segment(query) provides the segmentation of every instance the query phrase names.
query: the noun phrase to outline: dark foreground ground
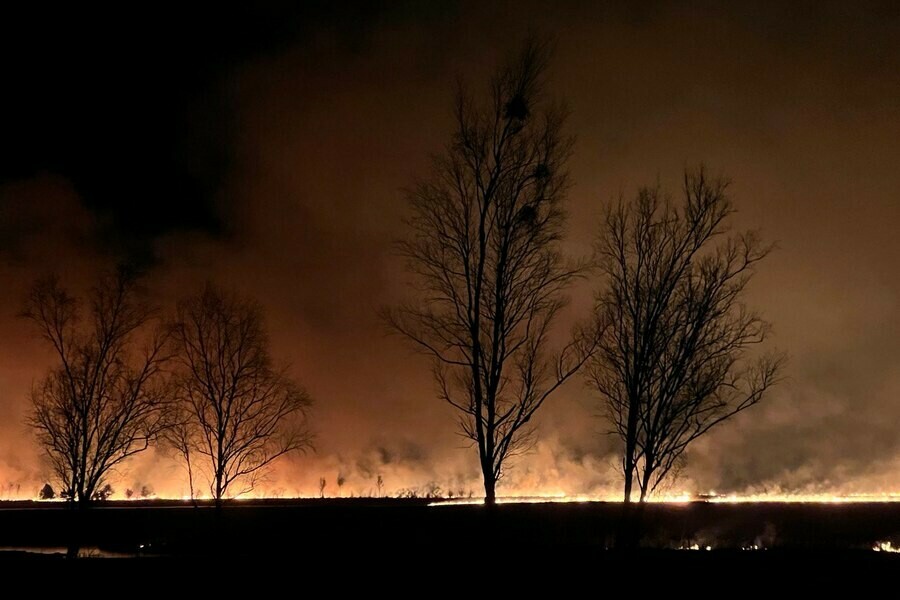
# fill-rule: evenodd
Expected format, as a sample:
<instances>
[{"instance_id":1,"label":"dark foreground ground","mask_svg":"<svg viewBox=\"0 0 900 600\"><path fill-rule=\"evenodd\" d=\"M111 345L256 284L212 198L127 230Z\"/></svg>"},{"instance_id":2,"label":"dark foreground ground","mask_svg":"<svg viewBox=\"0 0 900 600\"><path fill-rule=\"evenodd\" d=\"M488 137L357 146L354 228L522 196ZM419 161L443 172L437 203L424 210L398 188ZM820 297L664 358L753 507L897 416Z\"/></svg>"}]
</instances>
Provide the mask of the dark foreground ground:
<instances>
[{"instance_id":1,"label":"dark foreground ground","mask_svg":"<svg viewBox=\"0 0 900 600\"><path fill-rule=\"evenodd\" d=\"M479 505L430 506L421 500L235 501L221 510L171 501L111 502L81 512L57 503L0 503L0 556L7 567L15 562L43 568L72 563L62 558L66 547L76 539L83 555L112 560L77 561L83 569L108 569L115 564L155 571L160 567L201 569L204 564L230 565L291 564L295 570L278 572L302 578L328 577L335 586L364 582L366 577L386 577L407 574L443 577L485 564L502 579L512 569L533 577L576 578L583 568L655 572L660 568L681 573L789 573L792 577L821 579L835 573L882 572L900 576L900 554L872 551L877 544L900 546L900 504L655 504L644 507L641 513L626 513L619 503L504 504L491 510ZM347 575L333 581L335 564Z\"/></svg>"}]
</instances>

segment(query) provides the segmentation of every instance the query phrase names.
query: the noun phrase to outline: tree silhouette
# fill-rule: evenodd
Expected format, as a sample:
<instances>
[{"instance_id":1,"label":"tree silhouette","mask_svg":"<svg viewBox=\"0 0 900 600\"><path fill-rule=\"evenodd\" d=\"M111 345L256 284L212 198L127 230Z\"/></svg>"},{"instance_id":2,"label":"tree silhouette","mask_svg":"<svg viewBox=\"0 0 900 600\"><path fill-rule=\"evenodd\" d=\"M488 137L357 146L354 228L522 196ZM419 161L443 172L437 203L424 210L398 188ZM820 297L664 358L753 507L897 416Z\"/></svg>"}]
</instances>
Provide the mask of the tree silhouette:
<instances>
[{"instance_id":1,"label":"tree silhouette","mask_svg":"<svg viewBox=\"0 0 900 600\"><path fill-rule=\"evenodd\" d=\"M547 44L531 39L494 74L486 102L481 103L460 87L455 102L455 130L451 143L434 160L431 175L407 193L413 214L407 222L412 234L398 245L421 292L417 300L387 314L391 326L434 359L434 372L441 398L458 410L460 431L477 447L487 503L494 504L496 483L503 477L505 460L530 448L534 440L533 416L547 398L580 368L592 350L588 338L578 335L555 356L548 356L548 340L554 319L564 303L562 292L580 272L580 265L566 262L559 248L565 220L562 206L567 186L566 164L572 141L563 134L565 111L544 99L544 78L549 55Z\"/></svg>"},{"instance_id":2,"label":"tree silhouette","mask_svg":"<svg viewBox=\"0 0 900 600\"><path fill-rule=\"evenodd\" d=\"M31 394L32 408L28 420L62 485L62 495L84 506L102 489L109 472L127 458L148 448L164 425L163 414L167 396L161 367L166 360L165 337L156 331L146 332L153 311L138 300L135 276L124 268L115 273L104 276L90 292L86 309L62 287L56 277L39 280L31 289L23 315L33 323L43 339L51 344L58 362ZM141 335L148 339L141 351L136 350Z\"/></svg>"},{"instance_id":3,"label":"tree silhouette","mask_svg":"<svg viewBox=\"0 0 900 600\"><path fill-rule=\"evenodd\" d=\"M104 502L110 498L114 493L115 491L109 483L106 483L100 488L95 491L92 497L92 500Z\"/></svg>"},{"instance_id":4,"label":"tree silhouette","mask_svg":"<svg viewBox=\"0 0 900 600\"><path fill-rule=\"evenodd\" d=\"M39 498L42 500L51 500L55 498L56 494L53 488L49 483L45 483L43 487L39 490Z\"/></svg>"},{"instance_id":5,"label":"tree silhouette","mask_svg":"<svg viewBox=\"0 0 900 600\"><path fill-rule=\"evenodd\" d=\"M238 495L250 491L272 462L286 454L311 448L311 434L306 423L306 412L311 403L309 396L281 370L273 368L261 309L257 304L207 284L201 294L179 301L172 329L178 348L178 361L181 367L177 382L177 425L182 428L180 450L187 461L194 455L208 468L210 491L218 508L227 494ZM236 481L242 486L236 493L232 487Z\"/></svg>"},{"instance_id":6,"label":"tree silhouette","mask_svg":"<svg viewBox=\"0 0 900 600\"><path fill-rule=\"evenodd\" d=\"M588 377L605 402L606 411L623 443L624 500L629 503L636 475L642 502L680 463L689 444L721 422L757 403L776 379L784 357L772 355L752 356L748 351L768 338L770 325L744 304L743 295L758 263L768 255L772 246L764 245L756 232L731 233L727 220L734 212L724 179L710 180L702 168L684 174L683 201L676 205L657 188L643 188L633 202L619 202L606 213L598 246L599 263L608 287L598 294L599 350L591 361Z\"/></svg>"}]
</instances>

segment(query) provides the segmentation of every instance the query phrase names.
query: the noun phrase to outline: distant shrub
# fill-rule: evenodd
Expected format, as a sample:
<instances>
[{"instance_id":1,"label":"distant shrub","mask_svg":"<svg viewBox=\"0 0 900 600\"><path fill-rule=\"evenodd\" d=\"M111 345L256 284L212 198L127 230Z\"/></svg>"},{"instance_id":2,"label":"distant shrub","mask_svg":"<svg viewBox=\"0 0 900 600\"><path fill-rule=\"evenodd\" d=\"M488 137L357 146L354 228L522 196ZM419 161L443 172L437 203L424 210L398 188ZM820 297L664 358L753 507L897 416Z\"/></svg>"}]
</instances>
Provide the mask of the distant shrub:
<instances>
[{"instance_id":1,"label":"distant shrub","mask_svg":"<svg viewBox=\"0 0 900 600\"><path fill-rule=\"evenodd\" d=\"M439 498L443 497L443 491L440 485L435 482L429 482L426 487L425 498Z\"/></svg>"},{"instance_id":2,"label":"distant shrub","mask_svg":"<svg viewBox=\"0 0 900 600\"><path fill-rule=\"evenodd\" d=\"M419 498L419 493L418 489L414 488L403 488L397 491L397 498L405 498L414 499Z\"/></svg>"},{"instance_id":3,"label":"distant shrub","mask_svg":"<svg viewBox=\"0 0 900 600\"><path fill-rule=\"evenodd\" d=\"M40 490L38 495L40 500L50 500L55 498L56 494L50 483L46 483Z\"/></svg>"},{"instance_id":4,"label":"distant shrub","mask_svg":"<svg viewBox=\"0 0 900 600\"><path fill-rule=\"evenodd\" d=\"M106 501L111 497L114 492L114 490L110 484L105 484L103 487L94 492L92 496L92 500L99 501Z\"/></svg>"}]
</instances>

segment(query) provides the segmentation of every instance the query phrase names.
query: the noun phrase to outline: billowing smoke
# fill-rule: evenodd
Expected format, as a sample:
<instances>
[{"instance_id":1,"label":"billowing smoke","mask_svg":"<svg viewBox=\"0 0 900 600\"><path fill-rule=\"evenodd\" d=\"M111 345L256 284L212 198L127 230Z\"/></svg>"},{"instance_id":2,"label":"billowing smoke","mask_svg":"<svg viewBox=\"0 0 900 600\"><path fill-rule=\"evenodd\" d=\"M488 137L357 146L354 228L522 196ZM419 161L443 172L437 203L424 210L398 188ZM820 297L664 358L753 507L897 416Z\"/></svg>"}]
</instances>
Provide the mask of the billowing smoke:
<instances>
[{"instance_id":1,"label":"billowing smoke","mask_svg":"<svg viewBox=\"0 0 900 600\"><path fill-rule=\"evenodd\" d=\"M350 28L335 20L315 33L233 62L210 78L191 111L197 117L207 103L228 131L215 155L228 154L206 199L221 227L165 227L140 240L150 265L147 284L158 303L170 308L178 295L196 290L208 278L257 297L266 309L274 353L315 398L316 452L283 460L259 489L268 494L317 496L324 476L326 496L375 494L380 474L384 493L480 493L476 454L455 431L452 409L436 400L427 361L387 333L376 312L407 294L407 278L390 245L402 233L403 187L408 186L449 139L451 87L458 73L478 85L508 40L534 22L558 36L552 90L572 108L571 131L579 136L571 166L569 250L586 255L605 203L657 179L676 194L682 167L704 161L713 172L731 176L740 226L757 226L780 247L761 268L750 299L775 325L777 347L789 352L788 377L765 402L724 425L690 450L688 466L672 491L735 493L900 491L900 280L896 276L900 254L897 157L900 153L900 44L897 12L822 10L818 19L771 7L730 15L717 8L696 14L685 5L596 9L577 2L548 14L539 2L512 14L465 3L435 14L401 6ZM0 189L0 495L11 481L32 496L48 476L24 423L28 390L53 358L16 315L30 280L52 268L77 287L122 255L107 233L117 223L69 180L48 170L7 179ZM499 493L613 495L619 487L616 447L593 396L580 382L571 382L547 405L540 418L541 438L532 453L516 460L504 477ZM173 460L152 452L133 460L113 485L118 491L150 484L160 495L187 495L185 474ZM589 309L594 280L573 289L569 321ZM199 141L216 124L187 118L182 138ZM195 162L203 164L205 142L197 142Z\"/></svg>"}]
</instances>

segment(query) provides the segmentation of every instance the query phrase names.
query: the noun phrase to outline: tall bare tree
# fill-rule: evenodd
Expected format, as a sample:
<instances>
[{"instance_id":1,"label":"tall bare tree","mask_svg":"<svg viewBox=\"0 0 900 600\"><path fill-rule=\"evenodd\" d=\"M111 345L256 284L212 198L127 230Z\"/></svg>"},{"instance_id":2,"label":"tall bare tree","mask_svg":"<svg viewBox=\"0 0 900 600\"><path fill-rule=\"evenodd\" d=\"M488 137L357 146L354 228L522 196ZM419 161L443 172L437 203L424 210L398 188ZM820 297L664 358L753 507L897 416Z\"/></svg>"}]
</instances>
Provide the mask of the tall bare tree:
<instances>
[{"instance_id":1,"label":"tall bare tree","mask_svg":"<svg viewBox=\"0 0 900 600\"><path fill-rule=\"evenodd\" d=\"M307 426L306 413L311 401L307 393L287 376L284 370L273 367L261 309L257 304L208 284L200 294L180 301L172 328L182 369L178 380L178 416L173 434L174 445L191 464L204 470L209 476L209 489L218 507L225 497L249 492L273 461L286 454L311 448L312 436ZM237 491L232 487L236 481L242 486Z\"/></svg>"},{"instance_id":2,"label":"tall bare tree","mask_svg":"<svg viewBox=\"0 0 900 600\"><path fill-rule=\"evenodd\" d=\"M56 364L31 394L32 408L27 422L33 427L66 496L84 507L102 489L111 470L129 457L148 448L164 424L163 414L167 396L162 368L167 358L164 336L157 331L148 331L153 310L138 299L135 276L121 268L117 273L104 276L90 292L86 308L64 289L56 277L40 280L32 287L23 313L55 351Z\"/></svg>"},{"instance_id":3,"label":"tall bare tree","mask_svg":"<svg viewBox=\"0 0 900 600\"><path fill-rule=\"evenodd\" d=\"M567 186L566 164L572 140L563 134L566 111L545 99L545 74L549 56L547 44L531 39L499 68L491 80L486 100L477 99L460 86L454 106L455 130L451 143L434 160L431 174L407 193L413 216L407 221L412 234L398 245L419 285L419 298L387 314L391 326L434 359L434 372L441 398L458 410L460 431L477 446L487 504L494 504L496 483L503 476L506 459L529 448L535 436L532 419L547 398L582 366L592 349L588 338L578 335L555 356L548 356L548 344L553 322L564 302L563 291L580 272L580 265L565 261L559 247L565 220L562 204Z\"/></svg>"},{"instance_id":4,"label":"tall bare tree","mask_svg":"<svg viewBox=\"0 0 900 600\"><path fill-rule=\"evenodd\" d=\"M684 174L683 201L675 204L657 188L643 188L633 202L619 202L606 213L598 246L599 263L607 286L597 297L598 321L603 325L599 349L590 363L589 378L603 398L610 419L623 442L624 501L630 502L635 476L643 502L682 461L688 445L721 422L759 402L777 378L784 357L750 352L767 339L770 325L744 304L744 292L759 262L769 254L772 246L763 244L755 231L732 233L727 221L735 211L727 194L728 181L709 178L702 168Z\"/></svg>"}]
</instances>

